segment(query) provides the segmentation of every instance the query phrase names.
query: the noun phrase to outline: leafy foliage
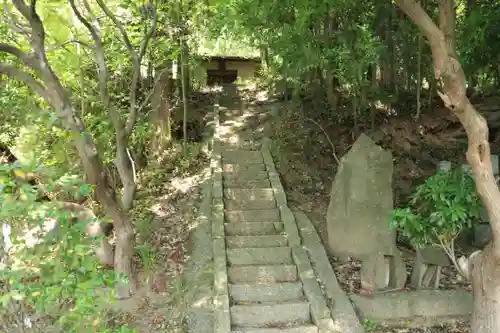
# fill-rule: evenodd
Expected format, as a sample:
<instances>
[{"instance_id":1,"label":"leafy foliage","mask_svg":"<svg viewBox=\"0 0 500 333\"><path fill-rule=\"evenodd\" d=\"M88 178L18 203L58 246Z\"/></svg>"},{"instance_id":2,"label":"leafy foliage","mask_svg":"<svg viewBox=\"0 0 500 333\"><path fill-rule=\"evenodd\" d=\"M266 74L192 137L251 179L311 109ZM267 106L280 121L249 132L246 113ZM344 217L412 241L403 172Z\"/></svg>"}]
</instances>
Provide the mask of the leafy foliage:
<instances>
[{"instance_id":1,"label":"leafy foliage","mask_svg":"<svg viewBox=\"0 0 500 333\"><path fill-rule=\"evenodd\" d=\"M12 176L15 167L8 165L0 165L0 221L11 228L10 238L13 244L3 244L9 251L3 255L0 279L5 282L0 299L0 314L5 331L9 331L10 325L30 325L43 331L47 325L57 327L70 332L78 332L86 322L88 332L97 332L105 329L106 312L104 306L113 300L113 289L116 279L114 271L102 269L92 252L92 246L98 239L90 240L85 237L84 226L89 221L80 221L74 224L73 218L69 213L61 211L55 202L38 202L38 188ZM49 189L60 187L70 187L82 197L90 195L91 186L75 183L70 177L50 184ZM16 169L18 173L28 171Z\"/></svg>"},{"instance_id":2,"label":"leafy foliage","mask_svg":"<svg viewBox=\"0 0 500 333\"><path fill-rule=\"evenodd\" d=\"M458 30L460 36L459 40L460 56L464 63L465 68L468 73L478 73L483 85L495 79L498 81L498 74L496 74L496 65L500 51L500 47L498 40L500 37L500 28L497 23L500 13L500 3L497 1L486 1L479 2L464 15Z\"/></svg>"},{"instance_id":3,"label":"leafy foliage","mask_svg":"<svg viewBox=\"0 0 500 333\"><path fill-rule=\"evenodd\" d=\"M479 218L480 210L480 201L475 189L475 183L470 173L458 168L450 171L439 172L417 187L408 207L396 209L393 213L391 227L400 229L403 235L407 237L415 247L422 247L427 245L436 244L440 246L450 246L460 231L467 227L471 227L473 222Z\"/></svg>"}]
</instances>

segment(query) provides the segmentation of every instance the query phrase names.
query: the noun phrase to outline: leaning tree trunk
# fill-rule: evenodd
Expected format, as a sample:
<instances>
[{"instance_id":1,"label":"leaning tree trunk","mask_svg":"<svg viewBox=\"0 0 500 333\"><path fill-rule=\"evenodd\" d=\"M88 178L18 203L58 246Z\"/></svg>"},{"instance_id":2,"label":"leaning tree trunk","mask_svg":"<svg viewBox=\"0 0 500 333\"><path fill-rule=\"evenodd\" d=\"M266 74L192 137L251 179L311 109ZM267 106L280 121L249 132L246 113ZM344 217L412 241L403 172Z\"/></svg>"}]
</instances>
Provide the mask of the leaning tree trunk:
<instances>
[{"instance_id":1,"label":"leaning tree trunk","mask_svg":"<svg viewBox=\"0 0 500 333\"><path fill-rule=\"evenodd\" d=\"M130 218L122 209L120 204L116 200L114 190L108 183L108 178L104 172L104 168L96 147L90 137L85 134L86 130L81 119L77 116L78 112L71 106L69 99L64 89L59 83L56 77L54 77L52 84L47 86L56 88L57 94L52 102L55 106L60 105L64 107L58 110L65 125L72 133L80 133L80 135L76 135L74 140L79 156L82 160L85 172L90 183L95 185L95 191L97 199L103 206L106 212L112 219L116 235L116 246L114 256L114 267L116 272L120 275L126 278L128 282L121 281L118 285L117 294L119 298L128 298L135 290L134 272L132 264L134 237L134 232Z\"/></svg>"},{"instance_id":2,"label":"leaning tree trunk","mask_svg":"<svg viewBox=\"0 0 500 333\"><path fill-rule=\"evenodd\" d=\"M477 191L488 213L492 232L492 241L484 250L476 252L469 257L467 274L472 281L474 304L472 322L472 333L500 333L500 193L493 174L488 137L488 129L486 121L477 111L466 96L466 81L464 72L454 50L454 42L446 37L453 36L451 23L454 18L453 0L440 0L440 12L441 30L427 14L418 3L413 0L396 0L397 4L421 30L428 40L431 47L434 62L435 76L442 84L442 90L439 94L445 104L457 117L465 128L468 138L467 162L471 165Z\"/></svg>"}]
</instances>

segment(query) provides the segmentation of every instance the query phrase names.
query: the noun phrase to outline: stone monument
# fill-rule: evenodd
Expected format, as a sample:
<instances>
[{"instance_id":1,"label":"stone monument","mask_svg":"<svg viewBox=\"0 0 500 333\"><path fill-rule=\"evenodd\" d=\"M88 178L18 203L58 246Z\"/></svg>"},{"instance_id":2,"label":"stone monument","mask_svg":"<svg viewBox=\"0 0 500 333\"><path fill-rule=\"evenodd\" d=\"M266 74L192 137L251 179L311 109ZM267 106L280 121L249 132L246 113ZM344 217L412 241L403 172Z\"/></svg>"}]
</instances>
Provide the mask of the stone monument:
<instances>
[{"instance_id":1,"label":"stone monument","mask_svg":"<svg viewBox=\"0 0 500 333\"><path fill-rule=\"evenodd\" d=\"M361 277L362 288L368 293L389 288L402 288L406 280L406 269L400 253L396 246L396 231L388 229L393 207L392 181L393 169L393 161L391 152L386 151L372 141L368 136L361 134L350 150L342 159L333 183L327 217L328 242L329 248L333 255L344 261L351 257L362 262Z\"/></svg>"}]
</instances>

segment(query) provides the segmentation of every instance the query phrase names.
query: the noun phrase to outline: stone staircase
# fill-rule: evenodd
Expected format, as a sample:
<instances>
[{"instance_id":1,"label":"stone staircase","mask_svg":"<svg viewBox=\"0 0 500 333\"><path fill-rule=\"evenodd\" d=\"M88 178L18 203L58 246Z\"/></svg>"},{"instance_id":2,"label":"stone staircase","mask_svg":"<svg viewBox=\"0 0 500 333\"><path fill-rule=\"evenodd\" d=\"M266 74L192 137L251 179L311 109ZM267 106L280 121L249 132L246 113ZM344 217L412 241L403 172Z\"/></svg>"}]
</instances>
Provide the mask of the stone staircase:
<instances>
[{"instance_id":1,"label":"stone staircase","mask_svg":"<svg viewBox=\"0 0 500 333\"><path fill-rule=\"evenodd\" d=\"M268 141L264 141L260 149L249 149L248 145L242 144L243 148L236 148L223 142L220 137L220 129L216 118L216 130L212 161L213 179L212 202L212 228L214 263L214 309L214 333L318 333L337 332L324 296L306 252L302 246L294 215L287 205L285 194L268 148Z\"/></svg>"},{"instance_id":2,"label":"stone staircase","mask_svg":"<svg viewBox=\"0 0 500 333\"><path fill-rule=\"evenodd\" d=\"M262 152L254 150L223 150L221 154L222 176L223 236L227 261L227 282L231 333L271 333L275 332L290 333L318 333L318 327L312 323L310 305L304 291L292 249L281 212L286 207L279 208L275 195L275 190L272 186Z\"/></svg>"}]
</instances>

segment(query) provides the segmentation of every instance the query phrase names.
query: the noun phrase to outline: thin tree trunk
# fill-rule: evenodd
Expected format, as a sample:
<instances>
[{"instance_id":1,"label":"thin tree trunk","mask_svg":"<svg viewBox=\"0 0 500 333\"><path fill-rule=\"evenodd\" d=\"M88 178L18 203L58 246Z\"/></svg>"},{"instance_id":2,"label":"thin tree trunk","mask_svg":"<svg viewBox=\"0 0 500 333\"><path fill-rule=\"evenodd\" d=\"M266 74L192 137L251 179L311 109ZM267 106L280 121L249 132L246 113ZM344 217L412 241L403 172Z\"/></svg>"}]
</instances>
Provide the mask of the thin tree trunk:
<instances>
[{"instance_id":1,"label":"thin tree trunk","mask_svg":"<svg viewBox=\"0 0 500 333\"><path fill-rule=\"evenodd\" d=\"M136 180L136 170L135 161L133 161L131 154L128 148L129 144L128 138L124 133L120 136L117 132L117 143L115 163L123 186L122 200L122 206L125 211L128 211L132 208L135 197L137 187Z\"/></svg>"},{"instance_id":2,"label":"thin tree trunk","mask_svg":"<svg viewBox=\"0 0 500 333\"><path fill-rule=\"evenodd\" d=\"M151 141L151 150L156 154L161 152L171 140L171 99L173 82L171 72L172 63L168 61L158 68L157 72L154 79L155 83L153 87L154 90L151 101L153 110L151 120L154 125L154 132Z\"/></svg>"},{"instance_id":3,"label":"thin tree trunk","mask_svg":"<svg viewBox=\"0 0 500 333\"><path fill-rule=\"evenodd\" d=\"M391 10L390 21L390 25L391 27L390 32L390 36L391 50L390 48L391 56L390 60L391 82L391 86L395 94L396 101L398 100L399 92L399 88L397 71L396 60L397 62L396 45L396 38L397 32L392 30L392 25L396 22L400 22L397 20L396 9L392 4L392 0L389 5Z\"/></svg>"},{"instance_id":4,"label":"thin tree trunk","mask_svg":"<svg viewBox=\"0 0 500 333\"><path fill-rule=\"evenodd\" d=\"M417 78L416 105L416 110L415 119L419 119L421 111L421 102L422 70L421 66L422 58L422 36L420 32L418 37L417 54Z\"/></svg>"},{"instance_id":5,"label":"thin tree trunk","mask_svg":"<svg viewBox=\"0 0 500 333\"><path fill-rule=\"evenodd\" d=\"M436 86L436 81L435 77L431 75L428 79L429 80L428 103L428 111L431 112L433 111L434 107L432 103L434 96L436 96L436 92L437 90Z\"/></svg>"},{"instance_id":6,"label":"thin tree trunk","mask_svg":"<svg viewBox=\"0 0 500 333\"><path fill-rule=\"evenodd\" d=\"M82 64L82 60L81 62L82 56L81 46L78 42L75 45L77 57L77 64L79 68L79 82L81 91L80 104L80 113L83 120L85 116L85 100L83 97L85 93L84 89L85 87L84 74L84 70ZM72 38L75 40L79 40L78 29L71 29ZM73 26L76 26L77 18L72 12L71 19Z\"/></svg>"},{"instance_id":7,"label":"thin tree trunk","mask_svg":"<svg viewBox=\"0 0 500 333\"><path fill-rule=\"evenodd\" d=\"M269 64L269 53L267 45L260 45L260 51L261 63L262 71L265 72L268 70Z\"/></svg>"},{"instance_id":8,"label":"thin tree trunk","mask_svg":"<svg viewBox=\"0 0 500 333\"><path fill-rule=\"evenodd\" d=\"M324 84L326 91L327 100L332 110L336 110L338 106L339 100L339 94L337 90L337 81L333 74L332 75L330 71L327 71L325 76L326 76Z\"/></svg>"},{"instance_id":9,"label":"thin tree trunk","mask_svg":"<svg viewBox=\"0 0 500 333\"><path fill-rule=\"evenodd\" d=\"M184 43L183 39L181 37L180 41L181 49L180 55L181 59L181 86L182 90L183 110L183 146L185 150L187 146L187 115L188 111L187 98L187 88L185 70L185 66Z\"/></svg>"}]
</instances>

